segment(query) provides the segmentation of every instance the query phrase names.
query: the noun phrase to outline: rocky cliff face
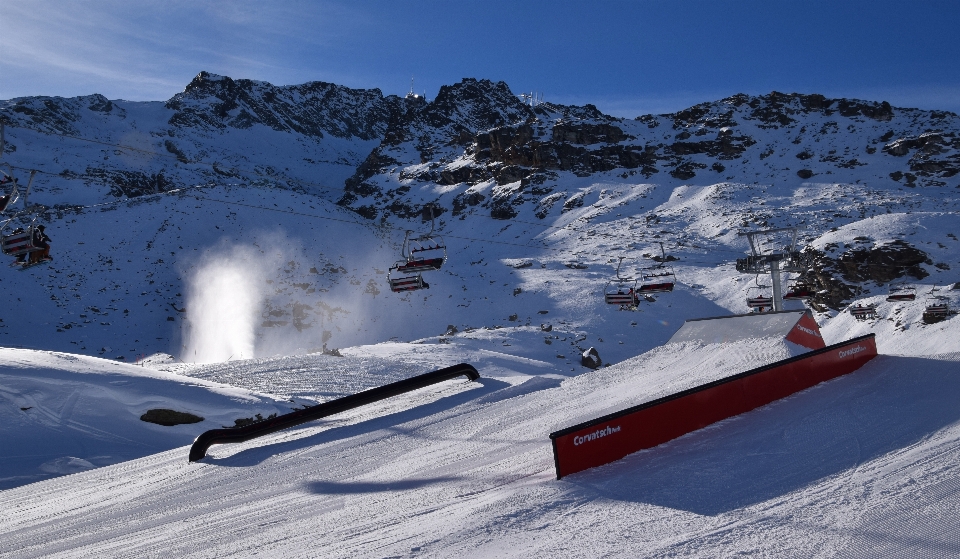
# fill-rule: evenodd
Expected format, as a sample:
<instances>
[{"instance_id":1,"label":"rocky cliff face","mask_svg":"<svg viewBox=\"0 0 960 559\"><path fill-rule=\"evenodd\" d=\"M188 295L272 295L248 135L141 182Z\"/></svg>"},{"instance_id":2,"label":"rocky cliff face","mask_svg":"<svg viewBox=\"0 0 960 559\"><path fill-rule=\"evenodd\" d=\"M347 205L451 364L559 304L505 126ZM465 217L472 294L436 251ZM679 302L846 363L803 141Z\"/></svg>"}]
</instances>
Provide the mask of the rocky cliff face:
<instances>
[{"instance_id":1,"label":"rocky cliff face","mask_svg":"<svg viewBox=\"0 0 960 559\"><path fill-rule=\"evenodd\" d=\"M277 87L265 82L244 79L238 80L202 72L183 91L166 102L165 107L175 112L168 121L172 127L221 130L225 128L248 129L259 123L279 132L289 132L312 138L322 138L327 134L340 138L358 138L364 140L381 140L392 116L400 110L402 102L397 96L384 97L378 89L358 90L323 82L311 82L301 85Z\"/></svg>"},{"instance_id":2,"label":"rocky cliff face","mask_svg":"<svg viewBox=\"0 0 960 559\"><path fill-rule=\"evenodd\" d=\"M29 97L0 102L0 117L8 127L6 151L12 153L29 141L32 149L20 152L18 163L45 171L37 179L37 193L48 191L71 192L70 184L80 181L106 196L132 197L195 185L247 182L321 192L341 189L344 182L385 135L390 124L402 115L407 105L398 96L384 96L378 89L362 90L321 82L279 87L262 81L242 80L201 72L178 94L166 102L143 102L111 101L100 95L73 98ZM29 139L31 131L42 133Z\"/></svg>"},{"instance_id":3,"label":"rocky cliff face","mask_svg":"<svg viewBox=\"0 0 960 559\"><path fill-rule=\"evenodd\" d=\"M903 240L895 240L889 243L875 244L865 237L857 237L851 242L852 246L840 248L836 243L828 244L822 251L810 249L813 268L801 278L818 293L811 301L814 307L820 310L843 308L845 302L864 294L862 286L866 283L884 285L892 282L921 280L930 275L922 266L935 264L928 254ZM949 264L936 262L938 268L950 270Z\"/></svg>"},{"instance_id":4,"label":"rocky cliff face","mask_svg":"<svg viewBox=\"0 0 960 559\"><path fill-rule=\"evenodd\" d=\"M82 120L85 113L98 114L102 117L110 117L120 120L125 119L126 111L101 95L94 95L71 98L47 97L30 97L13 99L4 103L1 112L3 120L7 125L16 125L52 134L76 135L81 133L81 129L78 125Z\"/></svg>"},{"instance_id":5,"label":"rocky cliff face","mask_svg":"<svg viewBox=\"0 0 960 559\"><path fill-rule=\"evenodd\" d=\"M735 181L753 181L759 179L842 181L869 180L889 185L942 186L960 170L960 141L955 137L960 121L953 113L892 108L888 103L826 98L821 95L771 93L763 96L736 95L667 115L645 115L629 121L604 115L593 106L569 107L546 103L533 107L524 104L501 83L468 80L443 88L435 101L413 110L391 124L386 139L347 182L340 203L367 217L416 216L424 203L434 203L458 216L466 212L487 212L494 217L511 217L528 204L544 219L554 207L567 208L577 204L576 193L561 188L562 176L587 177L608 173L669 183Z\"/></svg>"}]
</instances>

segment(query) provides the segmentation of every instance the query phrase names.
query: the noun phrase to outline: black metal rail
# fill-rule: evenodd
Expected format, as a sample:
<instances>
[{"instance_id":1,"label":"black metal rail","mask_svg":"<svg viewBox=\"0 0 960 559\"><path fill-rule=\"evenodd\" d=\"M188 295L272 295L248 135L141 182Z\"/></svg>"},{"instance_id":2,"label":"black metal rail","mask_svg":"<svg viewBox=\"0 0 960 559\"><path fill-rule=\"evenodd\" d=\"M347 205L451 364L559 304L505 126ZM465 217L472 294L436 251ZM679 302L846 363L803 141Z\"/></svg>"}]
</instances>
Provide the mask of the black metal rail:
<instances>
[{"instance_id":1,"label":"black metal rail","mask_svg":"<svg viewBox=\"0 0 960 559\"><path fill-rule=\"evenodd\" d=\"M269 434L307 422L325 417L461 376L466 376L471 382L481 377L475 367L463 363L456 365L375 388L279 416L267 419L238 428L226 428L209 430L198 436L190 449L189 458L190 463L202 459L211 445L217 444L238 443Z\"/></svg>"}]
</instances>

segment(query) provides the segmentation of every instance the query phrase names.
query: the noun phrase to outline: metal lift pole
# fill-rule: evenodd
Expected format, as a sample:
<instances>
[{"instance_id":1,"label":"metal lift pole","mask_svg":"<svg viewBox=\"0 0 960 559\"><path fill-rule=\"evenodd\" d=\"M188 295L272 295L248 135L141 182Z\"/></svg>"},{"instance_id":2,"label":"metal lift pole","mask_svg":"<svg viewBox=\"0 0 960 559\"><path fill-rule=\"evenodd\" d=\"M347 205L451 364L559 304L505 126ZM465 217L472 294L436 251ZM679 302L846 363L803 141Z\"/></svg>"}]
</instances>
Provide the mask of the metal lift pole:
<instances>
[{"instance_id":1,"label":"metal lift pole","mask_svg":"<svg viewBox=\"0 0 960 559\"><path fill-rule=\"evenodd\" d=\"M28 198L32 184L36 175L38 171L36 170L31 170L31 171L27 185L26 190L23 196L23 200L24 210L28 209Z\"/></svg>"},{"instance_id":2,"label":"metal lift pole","mask_svg":"<svg viewBox=\"0 0 960 559\"><path fill-rule=\"evenodd\" d=\"M772 280L773 298L773 309L775 312L783 310L783 302L780 272L780 264L779 260L770 260L770 271Z\"/></svg>"}]
</instances>

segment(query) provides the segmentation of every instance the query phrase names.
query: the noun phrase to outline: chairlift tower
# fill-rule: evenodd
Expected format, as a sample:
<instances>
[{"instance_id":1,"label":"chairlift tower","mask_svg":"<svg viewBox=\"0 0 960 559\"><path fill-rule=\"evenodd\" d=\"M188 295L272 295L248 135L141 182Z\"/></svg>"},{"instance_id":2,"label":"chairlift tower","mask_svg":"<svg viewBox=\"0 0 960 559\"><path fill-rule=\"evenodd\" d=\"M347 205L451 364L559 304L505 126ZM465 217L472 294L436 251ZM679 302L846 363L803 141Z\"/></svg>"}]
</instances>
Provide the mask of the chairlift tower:
<instances>
[{"instance_id":1,"label":"chairlift tower","mask_svg":"<svg viewBox=\"0 0 960 559\"><path fill-rule=\"evenodd\" d=\"M798 229L794 227L740 233L748 238L751 250L751 254L745 258L737 260L736 267L737 271L746 274L770 274L772 279L773 297L773 311L783 311L783 292L780 276L781 272L793 272L800 273L804 272L809 268L809 264L796 248ZM771 237L784 238L789 239L788 243L783 246L769 251L764 245L769 243Z\"/></svg>"}]
</instances>

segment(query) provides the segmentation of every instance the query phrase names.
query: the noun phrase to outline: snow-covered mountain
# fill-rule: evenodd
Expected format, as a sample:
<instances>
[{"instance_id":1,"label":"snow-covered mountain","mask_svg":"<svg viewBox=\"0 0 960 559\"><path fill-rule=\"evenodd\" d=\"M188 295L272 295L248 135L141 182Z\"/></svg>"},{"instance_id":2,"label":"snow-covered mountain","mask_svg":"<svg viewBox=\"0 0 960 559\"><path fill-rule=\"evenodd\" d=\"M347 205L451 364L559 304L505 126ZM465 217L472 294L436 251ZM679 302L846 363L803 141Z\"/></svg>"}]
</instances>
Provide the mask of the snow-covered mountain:
<instances>
[{"instance_id":1,"label":"snow-covered mountain","mask_svg":"<svg viewBox=\"0 0 960 559\"><path fill-rule=\"evenodd\" d=\"M0 316L0 346L0 366L0 416L15 429L0 430L0 512L0 556L150 555L176 548L183 556L451 556L714 556L721 555L854 556L953 553L957 530L937 520L956 516L957 407L950 401L960 346L956 316L928 325L921 316L932 301L960 308L960 180L960 117L951 113L800 94L736 95L667 115L613 118L590 106L532 105L501 82L469 79L442 88L435 99L390 96L318 82L284 87L202 73L168 102L36 97L0 101L6 137L3 159L24 186L30 170L38 170L26 213L8 209L4 232L37 220L54 240L51 264L0 270L8 297ZM737 273L735 262L749 250L742 231L795 226L813 264L804 277L819 291L810 305L828 344L873 331L882 356L863 371L584 475L554 481L547 434L553 429L789 355L784 348L757 340L727 345L661 347L686 319L746 312L745 297L769 292L770 279ZM203 430L350 393L464 360L478 366L481 383L453 381L248 444L214 448L210 460L187 465L185 444ZM428 232L449 255L441 271L426 273L430 289L394 294L384 281L407 231ZM617 276L638 278L641 268L662 262L661 244L678 280L676 290L645 299L633 313L604 303L603 292ZM159 407L195 414L201 421L167 427L139 419ZM878 318L860 322L843 310L851 303L876 304ZM608 366L585 375L579 356L591 346ZM887 289L902 284L916 289L916 301L888 302ZM435 224L421 218L428 203L439 211ZM23 487L16 485L74 472L78 474Z\"/></svg>"},{"instance_id":2,"label":"snow-covered mountain","mask_svg":"<svg viewBox=\"0 0 960 559\"><path fill-rule=\"evenodd\" d=\"M38 179L38 190L71 193L49 201L50 206L86 203L92 195L130 198L200 183L261 182L312 192L342 188L342 183L379 142L392 118L406 106L403 100L395 96L384 97L379 90L357 90L321 82L282 87L250 80L235 80L202 72L181 92L166 102L131 102L107 99L100 95L72 98L28 97L3 102L2 114L9 130L6 160L15 164L44 170L47 174ZM80 193L93 190L85 197Z\"/></svg>"},{"instance_id":3,"label":"snow-covered mountain","mask_svg":"<svg viewBox=\"0 0 960 559\"><path fill-rule=\"evenodd\" d=\"M130 358L162 351L182 355L187 282L206 254L238 244L271 253L261 322L258 338L281 338L302 349L340 347L398 337L409 340L458 328L537 321L550 305L564 308L571 323L590 326L604 310L598 294L622 255L629 274L660 253L660 241L675 258L681 283L695 287L678 296L701 300L705 312L746 310L742 299L756 282L731 270L747 246L739 231L797 225L817 264L808 277L820 291L813 307L833 314L858 296L881 293L891 281L920 279L928 285L955 283L960 262L956 226L960 118L952 113L895 108L889 104L793 94L737 95L668 115L646 115L630 120L605 116L593 106L529 105L501 82L469 79L442 88L435 99L405 98L318 82L285 87L203 73L166 103L111 101L97 95L70 99L35 97L0 102L0 115L7 124L4 162L15 165L22 183L28 169L40 169L30 199L54 240L54 265L6 275L16 294L0 328L0 339L10 345ZM424 295L390 295L383 280L385 271L397 258L404 229L429 229L418 217L429 202L441 212L438 229L450 247L451 261ZM688 319L668 312L649 323ZM574 260L589 268L578 270L563 266ZM508 267L526 262L539 265L531 269Z\"/></svg>"}]
</instances>

